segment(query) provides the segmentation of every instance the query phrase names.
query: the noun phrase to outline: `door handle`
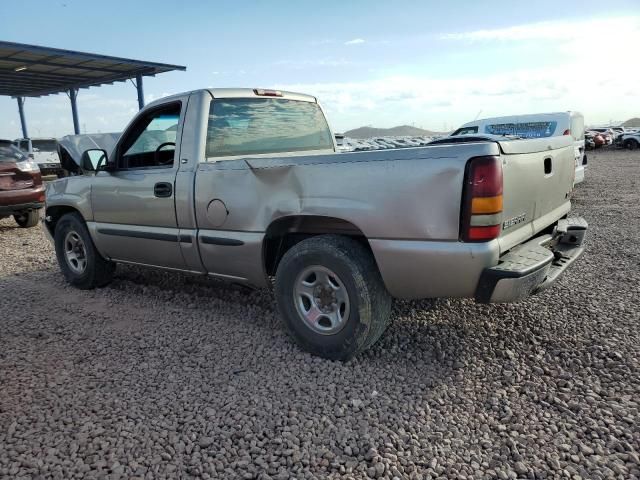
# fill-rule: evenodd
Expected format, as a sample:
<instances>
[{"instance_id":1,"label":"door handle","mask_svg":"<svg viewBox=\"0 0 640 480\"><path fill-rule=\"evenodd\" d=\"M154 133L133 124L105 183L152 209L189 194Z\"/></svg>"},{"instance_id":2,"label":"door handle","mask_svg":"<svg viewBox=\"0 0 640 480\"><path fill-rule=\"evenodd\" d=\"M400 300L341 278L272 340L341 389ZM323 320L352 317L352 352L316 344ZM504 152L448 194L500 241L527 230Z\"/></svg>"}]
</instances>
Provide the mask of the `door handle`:
<instances>
[{"instance_id":1,"label":"door handle","mask_svg":"<svg viewBox=\"0 0 640 480\"><path fill-rule=\"evenodd\" d=\"M154 185L154 194L156 197L163 198L171 197L172 193L172 185L167 182L159 182Z\"/></svg>"}]
</instances>

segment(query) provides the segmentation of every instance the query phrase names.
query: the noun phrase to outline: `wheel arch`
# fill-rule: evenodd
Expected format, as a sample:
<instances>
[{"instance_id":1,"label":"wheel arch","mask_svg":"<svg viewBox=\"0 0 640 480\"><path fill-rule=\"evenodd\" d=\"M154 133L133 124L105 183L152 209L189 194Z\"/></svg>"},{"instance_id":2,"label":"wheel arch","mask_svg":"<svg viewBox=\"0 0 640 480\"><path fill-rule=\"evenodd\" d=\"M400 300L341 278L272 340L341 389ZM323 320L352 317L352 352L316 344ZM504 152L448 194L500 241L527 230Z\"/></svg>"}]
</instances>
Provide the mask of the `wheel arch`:
<instances>
[{"instance_id":1,"label":"wheel arch","mask_svg":"<svg viewBox=\"0 0 640 480\"><path fill-rule=\"evenodd\" d=\"M283 255L292 247L304 239L319 235L332 234L343 235L355 239L364 246L372 255L375 260L369 241L363 231L351 222L337 217L317 215L288 215L272 221L265 232L262 248L262 254L264 270L267 276L273 276Z\"/></svg>"},{"instance_id":2,"label":"wheel arch","mask_svg":"<svg viewBox=\"0 0 640 480\"><path fill-rule=\"evenodd\" d=\"M55 229L58 221L65 215L69 213L76 213L86 222L80 210L72 206L68 205L55 205L46 207L45 214L45 220L44 224L47 229L53 238L55 234Z\"/></svg>"},{"instance_id":3,"label":"wheel arch","mask_svg":"<svg viewBox=\"0 0 640 480\"><path fill-rule=\"evenodd\" d=\"M635 138L629 138L624 141L624 145L629 149L635 149L640 148L640 140L639 140Z\"/></svg>"}]
</instances>

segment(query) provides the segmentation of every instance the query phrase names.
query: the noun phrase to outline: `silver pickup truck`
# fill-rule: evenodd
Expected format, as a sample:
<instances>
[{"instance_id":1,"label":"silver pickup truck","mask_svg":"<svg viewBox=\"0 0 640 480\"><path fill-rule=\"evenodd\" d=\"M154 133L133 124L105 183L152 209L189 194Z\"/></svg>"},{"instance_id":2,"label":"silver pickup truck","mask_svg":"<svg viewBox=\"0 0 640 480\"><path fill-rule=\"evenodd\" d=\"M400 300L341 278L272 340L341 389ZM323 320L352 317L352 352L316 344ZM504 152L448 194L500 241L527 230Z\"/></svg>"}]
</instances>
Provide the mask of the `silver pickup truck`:
<instances>
[{"instance_id":1,"label":"silver pickup truck","mask_svg":"<svg viewBox=\"0 0 640 480\"><path fill-rule=\"evenodd\" d=\"M568 217L574 172L573 143L567 136L528 140L481 136L447 137L425 147L335 154L334 138L316 98L296 93L254 89L209 89L175 95L147 105L129 124L112 150L86 150L80 162L84 174L57 180L47 186L44 228L53 241L61 270L69 283L85 289L103 286L111 282L116 262L155 267L209 276L263 288L275 277L275 296L286 329L303 349L331 359L346 359L374 344L389 323L392 298L471 297L480 302L511 302L546 288L582 253L586 221Z\"/></svg>"}]
</instances>

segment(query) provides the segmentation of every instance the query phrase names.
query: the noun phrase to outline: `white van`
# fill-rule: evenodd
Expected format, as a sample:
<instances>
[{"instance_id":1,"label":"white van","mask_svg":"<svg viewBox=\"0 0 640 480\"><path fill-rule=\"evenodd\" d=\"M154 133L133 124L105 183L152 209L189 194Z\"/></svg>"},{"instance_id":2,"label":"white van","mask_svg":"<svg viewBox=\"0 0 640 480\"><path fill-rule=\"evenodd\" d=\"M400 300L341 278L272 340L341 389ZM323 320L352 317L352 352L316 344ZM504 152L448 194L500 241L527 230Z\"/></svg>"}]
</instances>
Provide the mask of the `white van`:
<instances>
[{"instance_id":1,"label":"white van","mask_svg":"<svg viewBox=\"0 0 640 480\"><path fill-rule=\"evenodd\" d=\"M477 134L512 135L527 138L540 138L564 135L570 135L574 138L575 154L575 184L582 182L584 178L587 161L585 150L584 127L584 118L581 113L573 111L562 112L520 115L480 119L464 124L450 135L470 135Z\"/></svg>"}]
</instances>

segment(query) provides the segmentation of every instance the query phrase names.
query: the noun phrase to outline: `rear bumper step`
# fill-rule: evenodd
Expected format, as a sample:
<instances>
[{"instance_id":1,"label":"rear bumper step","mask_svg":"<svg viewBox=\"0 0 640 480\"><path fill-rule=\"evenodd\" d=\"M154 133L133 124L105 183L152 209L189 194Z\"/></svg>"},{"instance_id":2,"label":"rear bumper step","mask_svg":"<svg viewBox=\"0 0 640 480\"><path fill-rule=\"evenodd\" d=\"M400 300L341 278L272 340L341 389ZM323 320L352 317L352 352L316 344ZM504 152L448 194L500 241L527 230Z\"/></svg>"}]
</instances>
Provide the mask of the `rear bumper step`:
<instances>
[{"instance_id":1,"label":"rear bumper step","mask_svg":"<svg viewBox=\"0 0 640 480\"><path fill-rule=\"evenodd\" d=\"M480 303L501 303L517 301L550 287L569 266L581 255L584 250L582 246L588 226L584 219L579 217L560 220L554 231L553 235L542 235L516 247L500 257L498 266L484 269L479 281L475 296L476 301Z\"/></svg>"}]
</instances>

